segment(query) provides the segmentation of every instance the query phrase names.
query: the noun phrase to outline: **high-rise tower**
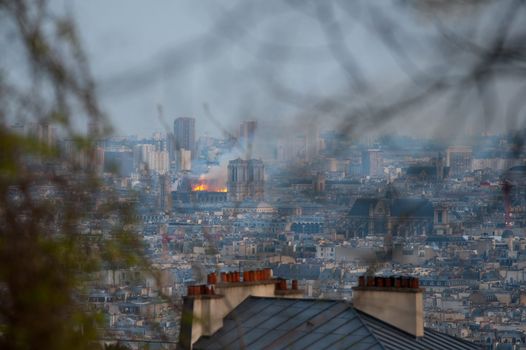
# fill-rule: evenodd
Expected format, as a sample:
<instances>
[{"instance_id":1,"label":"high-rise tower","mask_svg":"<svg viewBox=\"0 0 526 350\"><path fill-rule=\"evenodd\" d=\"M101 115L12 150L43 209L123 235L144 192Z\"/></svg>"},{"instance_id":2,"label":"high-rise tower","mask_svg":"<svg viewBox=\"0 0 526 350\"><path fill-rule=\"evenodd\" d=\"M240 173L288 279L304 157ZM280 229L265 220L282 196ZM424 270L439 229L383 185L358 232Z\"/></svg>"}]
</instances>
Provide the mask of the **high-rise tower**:
<instances>
[{"instance_id":1,"label":"high-rise tower","mask_svg":"<svg viewBox=\"0 0 526 350\"><path fill-rule=\"evenodd\" d=\"M446 163L450 168L450 174L454 177L458 177L463 176L465 172L470 172L472 167L472 160L473 156L472 153L472 148L467 146L455 146L453 147L448 147L446 154Z\"/></svg>"},{"instance_id":2,"label":"high-rise tower","mask_svg":"<svg viewBox=\"0 0 526 350\"><path fill-rule=\"evenodd\" d=\"M375 177L379 177L383 175L383 159L381 150L377 149L367 149L362 152L362 169L363 175L368 176Z\"/></svg>"},{"instance_id":3,"label":"high-rise tower","mask_svg":"<svg viewBox=\"0 0 526 350\"><path fill-rule=\"evenodd\" d=\"M240 126L239 133L239 142L240 146L244 149L247 154L251 155L253 150L253 145L257 127L257 121L243 121Z\"/></svg>"},{"instance_id":4,"label":"high-rise tower","mask_svg":"<svg viewBox=\"0 0 526 350\"><path fill-rule=\"evenodd\" d=\"M195 118L181 117L174 120L174 127L175 149L178 151L185 149L190 151L192 159L196 159L195 126Z\"/></svg>"}]
</instances>

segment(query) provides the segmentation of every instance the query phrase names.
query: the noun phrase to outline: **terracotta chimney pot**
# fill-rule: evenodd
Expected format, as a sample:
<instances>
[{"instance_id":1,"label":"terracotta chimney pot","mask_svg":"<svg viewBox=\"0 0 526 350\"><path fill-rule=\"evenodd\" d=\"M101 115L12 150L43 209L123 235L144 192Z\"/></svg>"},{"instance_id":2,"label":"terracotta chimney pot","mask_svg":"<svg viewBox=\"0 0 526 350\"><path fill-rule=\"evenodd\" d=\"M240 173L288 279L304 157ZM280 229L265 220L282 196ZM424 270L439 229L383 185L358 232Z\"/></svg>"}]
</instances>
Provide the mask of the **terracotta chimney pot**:
<instances>
[{"instance_id":1,"label":"terracotta chimney pot","mask_svg":"<svg viewBox=\"0 0 526 350\"><path fill-rule=\"evenodd\" d=\"M366 276L363 275L359 276L358 281L359 288L360 287L365 287L365 277Z\"/></svg>"},{"instance_id":2,"label":"terracotta chimney pot","mask_svg":"<svg viewBox=\"0 0 526 350\"><path fill-rule=\"evenodd\" d=\"M292 280L292 290L298 290L298 281L296 280Z\"/></svg>"}]
</instances>

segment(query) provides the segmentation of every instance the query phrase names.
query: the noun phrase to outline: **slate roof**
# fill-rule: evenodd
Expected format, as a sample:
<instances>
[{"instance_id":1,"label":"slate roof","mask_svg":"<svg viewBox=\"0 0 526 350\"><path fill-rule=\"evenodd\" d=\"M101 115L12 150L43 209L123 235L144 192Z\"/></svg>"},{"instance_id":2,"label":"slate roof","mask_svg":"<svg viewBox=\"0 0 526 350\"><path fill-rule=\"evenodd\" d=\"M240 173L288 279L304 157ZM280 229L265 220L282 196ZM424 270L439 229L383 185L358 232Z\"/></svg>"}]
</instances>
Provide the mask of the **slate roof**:
<instances>
[{"instance_id":1,"label":"slate roof","mask_svg":"<svg viewBox=\"0 0 526 350\"><path fill-rule=\"evenodd\" d=\"M370 198L357 198L351 209L350 214L352 216L368 216L369 214L369 209L371 205L374 209L374 207L379 200L380 199Z\"/></svg>"},{"instance_id":2,"label":"slate roof","mask_svg":"<svg viewBox=\"0 0 526 350\"><path fill-rule=\"evenodd\" d=\"M405 216L414 217L434 217L434 209L432 204L429 200L425 199L395 199L392 203L390 207L392 216L397 216L401 217Z\"/></svg>"},{"instance_id":3,"label":"slate roof","mask_svg":"<svg viewBox=\"0 0 526 350\"><path fill-rule=\"evenodd\" d=\"M425 217L432 218L434 215L434 209L432 204L429 200L417 198L416 199L410 198L399 198L391 201L387 201L390 207L391 216L398 217ZM368 198L358 198L355 202L350 211L350 216L356 216L369 217L369 209L372 205L373 209L380 199Z\"/></svg>"},{"instance_id":4,"label":"slate roof","mask_svg":"<svg viewBox=\"0 0 526 350\"><path fill-rule=\"evenodd\" d=\"M315 280L320 278L321 269L321 265L311 264L278 264L274 269L274 274L283 278L296 279L300 278L310 280Z\"/></svg>"},{"instance_id":5,"label":"slate roof","mask_svg":"<svg viewBox=\"0 0 526 350\"><path fill-rule=\"evenodd\" d=\"M345 349L394 350L398 349L411 350L436 349L478 349L477 345L426 328L424 337L416 338L386 323L353 308L351 304L343 301L311 299L293 299L249 297L226 317L222 328L210 337L201 337L194 345L193 349Z\"/></svg>"}]
</instances>

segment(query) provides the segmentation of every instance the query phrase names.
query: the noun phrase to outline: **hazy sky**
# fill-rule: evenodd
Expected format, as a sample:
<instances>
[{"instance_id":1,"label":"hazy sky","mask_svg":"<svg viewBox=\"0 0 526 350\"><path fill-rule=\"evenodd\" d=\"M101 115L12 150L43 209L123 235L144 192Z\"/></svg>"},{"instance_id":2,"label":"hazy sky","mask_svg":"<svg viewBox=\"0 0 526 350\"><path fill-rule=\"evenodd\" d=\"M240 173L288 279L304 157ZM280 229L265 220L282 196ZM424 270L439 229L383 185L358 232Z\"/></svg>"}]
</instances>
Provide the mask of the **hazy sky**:
<instances>
[{"instance_id":1,"label":"hazy sky","mask_svg":"<svg viewBox=\"0 0 526 350\"><path fill-rule=\"evenodd\" d=\"M412 10L395 8L391 5L376 8L368 2L331 1L329 6L312 6L305 2L274 0L257 1L133 0L78 0L65 2L65 7L75 14L99 88L100 97L119 134L137 134L145 136L165 128L158 116L157 106L161 104L165 122L171 129L174 117L195 116L198 135L205 133L219 135L217 125L233 131L242 119L255 119L275 132L283 132L300 121L315 117L321 126L341 123L349 108L369 108L368 103L399 98L397 94L408 81L407 70L414 72L427 71L441 58L431 35L436 33L426 17ZM443 116L451 112L437 98L425 103L418 111L416 119L411 112L411 121L384 123L383 127L402 132L436 128L459 117L455 115ZM454 26L463 30L464 14L450 19ZM396 42L404 48L404 56L397 54ZM209 106L212 116L205 114L204 103Z\"/></svg>"}]
</instances>

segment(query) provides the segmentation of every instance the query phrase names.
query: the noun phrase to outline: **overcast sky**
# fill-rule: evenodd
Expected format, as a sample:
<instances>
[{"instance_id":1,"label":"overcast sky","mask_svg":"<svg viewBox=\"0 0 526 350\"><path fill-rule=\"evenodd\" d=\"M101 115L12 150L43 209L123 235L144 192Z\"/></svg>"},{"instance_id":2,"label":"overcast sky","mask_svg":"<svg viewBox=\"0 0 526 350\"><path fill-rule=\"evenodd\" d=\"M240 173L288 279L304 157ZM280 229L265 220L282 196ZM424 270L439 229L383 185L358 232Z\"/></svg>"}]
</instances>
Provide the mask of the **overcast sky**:
<instances>
[{"instance_id":1,"label":"overcast sky","mask_svg":"<svg viewBox=\"0 0 526 350\"><path fill-rule=\"evenodd\" d=\"M64 7L74 13L98 84L101 101L111 117L118 134L137 134L145 136L165 128L158 115L157 106L162 106L164 120L170 129L176 116L191 116L197 119L197 133L219 136L218 125L233 131L241 120L255 119L277 132L310 118L316 118L322 128L340 123L346 114L329 102L329 107L318 108L329 99L354 106L395 97L400 87L408 85L407 69L427 70L434 66L439 55L431 36L436 33L425 16L407 8L389 5L376 8L368 2L333 1L329 7L310 6L305 2L274 0L257 1L133 0L77 0L64 2ZM435 108L438 98L427 102L411 120L411 127L432 129L453 119L442 119L445 107ZM391 33L403 40L404 53L411 61L405 67L393 46L386 45L385 40ZM396 132L414 132L397 120L395 124L387 122L384 126ZM450 19L455 27L462 29L465 13ZM212 117L205 113L204 104L208 104ZM412 40L405 40L404 34L410 34Z\"/></svg>"}]
</instances>

